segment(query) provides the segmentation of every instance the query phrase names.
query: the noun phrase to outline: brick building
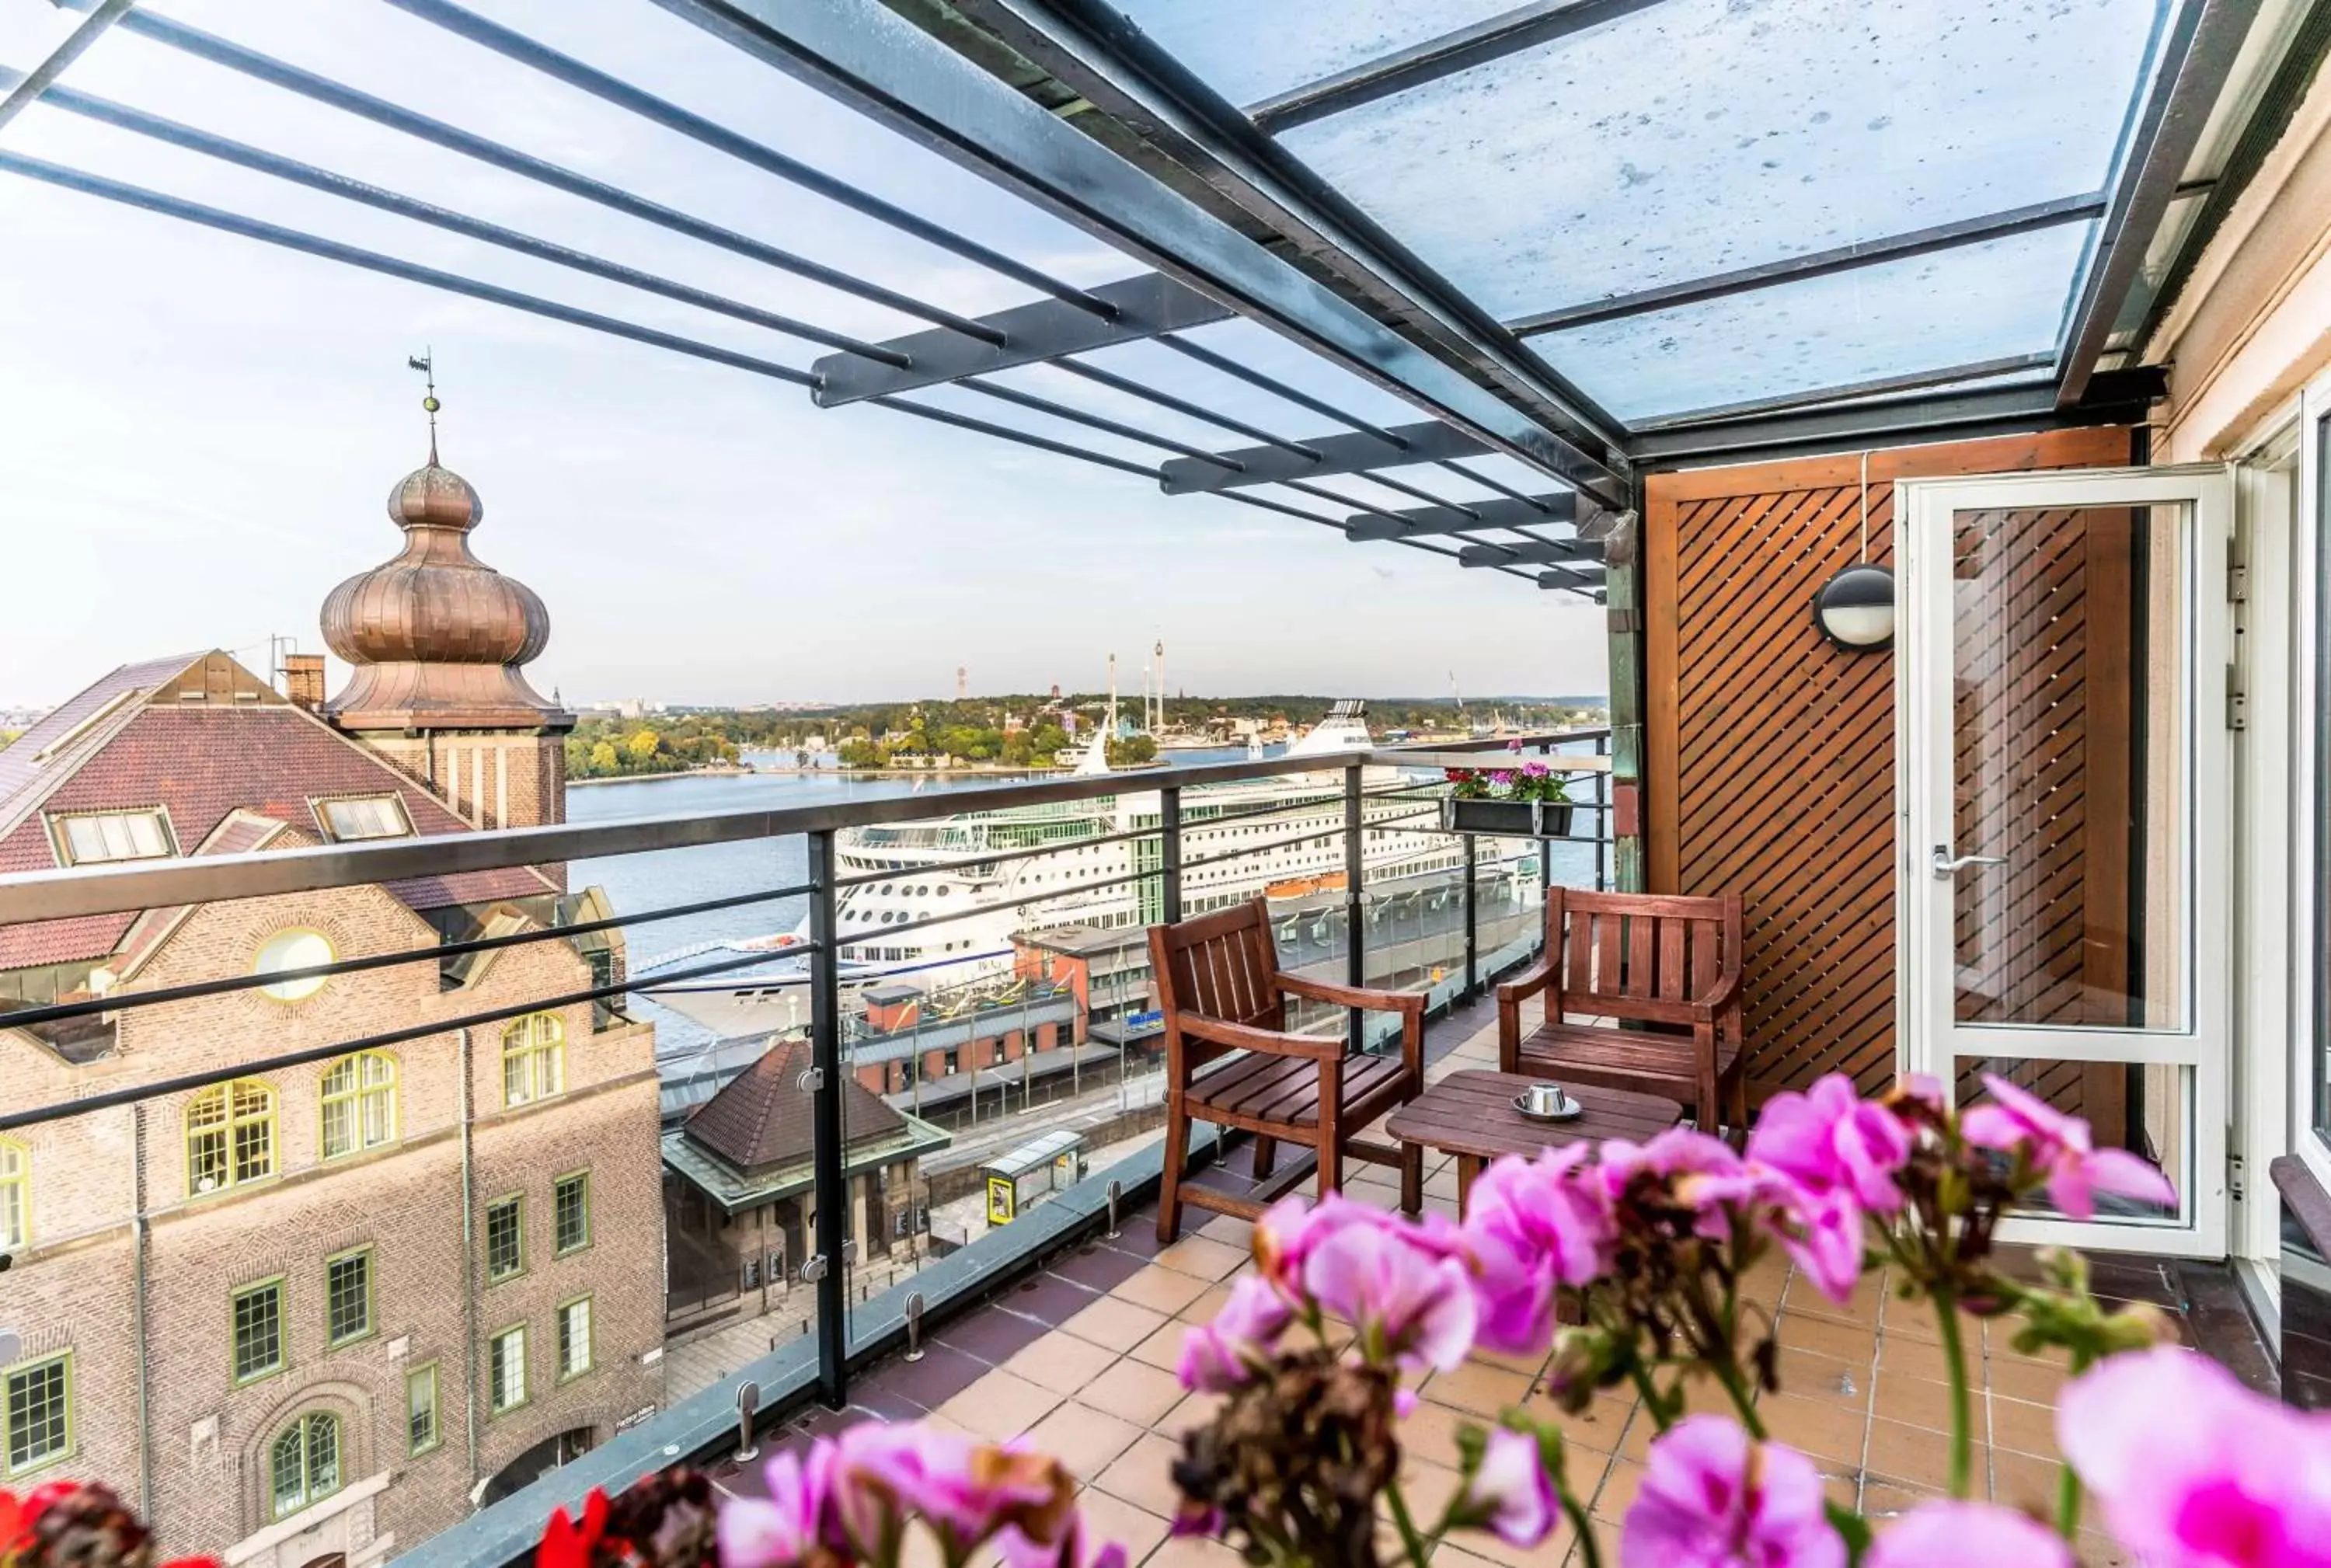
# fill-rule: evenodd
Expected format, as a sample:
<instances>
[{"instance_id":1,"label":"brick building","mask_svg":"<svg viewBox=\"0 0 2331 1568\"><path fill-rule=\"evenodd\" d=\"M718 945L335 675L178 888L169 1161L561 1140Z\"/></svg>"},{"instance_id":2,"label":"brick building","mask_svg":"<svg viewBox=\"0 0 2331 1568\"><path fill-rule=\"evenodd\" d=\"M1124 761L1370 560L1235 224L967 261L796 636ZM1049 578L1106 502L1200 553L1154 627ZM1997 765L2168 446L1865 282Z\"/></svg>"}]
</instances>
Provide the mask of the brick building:
<instances>
[{"instance_id":1,"label":"brick building","mask_svg":"<svg viewBox=\"0 0 2331 1568\"><path fill-rule=\"evenodd\" d=\"M448 959L442 942L568 926L604 908L549 865L0 927L0 1110L24 1110L445 1022L443 1031L0 1134L0 1486L20 1487L59 1474L105 1480L145 1509L169 1553L216 1553L232 1568L363 1568L655 1410L661 1397L662 1223L652 1031L588 1000L465 1029L452 1021L587 990L619 974L621 950L604 936L564 936ZM282 692L219 651L127 665L88 687L0 753L0 871L210 856L561 820L567 715L533 693L520 670L548 635L540 601L469 555L478 499L434 455L391 493L404 553L333 592L323 630L356 675L340 697L322 703L320 660L300 661ZM9 1029L6 1012L402 951L420 961Z\"/></svg>"}]
</instances>

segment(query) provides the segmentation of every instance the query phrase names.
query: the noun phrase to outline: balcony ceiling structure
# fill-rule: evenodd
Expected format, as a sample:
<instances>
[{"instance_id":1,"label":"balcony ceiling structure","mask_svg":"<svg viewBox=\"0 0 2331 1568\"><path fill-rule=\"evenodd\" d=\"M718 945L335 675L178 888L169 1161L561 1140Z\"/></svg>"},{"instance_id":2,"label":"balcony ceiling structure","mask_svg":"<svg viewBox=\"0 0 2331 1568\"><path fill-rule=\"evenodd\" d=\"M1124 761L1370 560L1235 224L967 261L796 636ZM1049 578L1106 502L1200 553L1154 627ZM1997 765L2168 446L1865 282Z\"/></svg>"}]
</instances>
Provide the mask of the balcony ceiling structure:
<instances>
[{"instance_id":1,"label":"balcony ceiling structure","mask_svg":"<svg viewBox=\"0 0 2331 1568\"><path fill-rule=\"evenodd\" d=\"M1133 258L1135 275L1086 285L828 173L780 145L641 85L617 53L589 59L452 0L342 0L352 11L389 10L433 44L545 81L978 269L1023 304L961 310L462 125L456 96L428 94L444 119L125 0L59 0L85 16L41 62L0 62L0 170L802 386L821 407L868 404L1337 530L1353 542L1392 542L1549 589L1600 597L1604 550L1645 470L2089 423L2140 423L2163 378L2136 351L2279 102L2272 88L2327 32L2285 25L2298 0L1978 0L1929 6L1851 0L607 0L604 11L661 11ZM78 87L81 57L108 31L227 73L238 94L285 95L427 148L415 166L449 154L741 261L898 330L852 331L414 195ZM645 320L10 147L33 119L64 115L593 280L658 303ZM736 324L824 351L775 358ZM669 331L670 305L717 319L719 332Z\"/></svg>"}]
</instances>

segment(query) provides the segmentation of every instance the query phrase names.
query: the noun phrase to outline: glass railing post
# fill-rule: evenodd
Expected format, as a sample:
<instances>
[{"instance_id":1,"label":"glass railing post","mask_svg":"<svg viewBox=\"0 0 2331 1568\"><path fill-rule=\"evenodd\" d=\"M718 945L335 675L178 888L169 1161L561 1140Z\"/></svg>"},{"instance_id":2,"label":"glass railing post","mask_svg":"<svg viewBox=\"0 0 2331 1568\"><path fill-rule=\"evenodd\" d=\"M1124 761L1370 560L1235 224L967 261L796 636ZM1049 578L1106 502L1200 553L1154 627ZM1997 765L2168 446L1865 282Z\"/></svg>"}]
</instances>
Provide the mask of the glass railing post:
<instances>
[{"instance_id":1,"label":"glass railing post","mask_svg":"<svg viewBox=\"0 0 2331 1568\"><path fill-rule=\"evenodd\" d=\"M1608 888L1608 865L1611 843L1610 774L1599 771L1594 776L1594 797L1597 806L1594 826L1595 843L1595 890L1602 891ZM1601 757L1608 757L1610 754L1609 736L1605 733L1595 739L1595 754Z\"/></svg>"},{"instance_id":2,"label":"glass railing post","mask_svg":"<svg viewBox=\"0 0 2331 1568\"><path fill-rule=\"evenodd\" d=\"M1461 834L1464 865L1462 890L1464 974L1463 995L1470 999L1478 992L1479 981L1478 968L1478 842L1476 834Z\"/></svg>"},{"instance_id":3,"label":"glass railing post","mask_svg":"<svg viewBox=\"0 0 2331 1568\"><path fill-rule=\"evenodd\" d=\"M1346 769L1344 853L1346 896L1345 902L1346 919L1347 983L1354 987L1365 986L1365 874L1363 796L1363 767L1354 765ZM1364 1043L1362 1012L1352 1009L1347 1021L1349 1049L1360 1050Z\"/></svg>"},{"instance_id":4,"label":"glass railing post","mask_svg":"<svg viewBox=\"0 0 2331 1568\"><path fill-rule=\"evenodd\" d=\"M1162 883L1161 895L1163 922L1174 925L1183 918L1182 890L1182 799L1179 786L1168 785L1162 788L1160 832Z\"/></svg>"},{"instance_id":5,"label":"glass railing post","mask_svg":"<svg viewBox=\"0 0 2331 1568\"><path fill-rule=\"evenodd\" d=\"M822 830L807 834L811 955L811 1034L814 1073L813 1107L813 1188L816 1209L815 1245L821 1271L816 1279L821 1399L829 1409L842 1410L846 1400L849 1321L846 1273L841 1265L849 1217L844 1160L834 847L834 831Z\"/></svg>"}]
</instances>

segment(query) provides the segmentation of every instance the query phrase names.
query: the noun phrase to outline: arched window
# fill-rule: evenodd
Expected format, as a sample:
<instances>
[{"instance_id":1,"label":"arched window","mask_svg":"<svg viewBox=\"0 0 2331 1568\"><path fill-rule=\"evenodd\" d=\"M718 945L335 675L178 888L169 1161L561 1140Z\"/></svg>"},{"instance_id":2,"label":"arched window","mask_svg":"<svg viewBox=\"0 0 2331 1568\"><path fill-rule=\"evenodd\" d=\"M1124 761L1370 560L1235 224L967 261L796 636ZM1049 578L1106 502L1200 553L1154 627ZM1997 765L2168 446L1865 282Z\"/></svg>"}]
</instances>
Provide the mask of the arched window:
<instances>
[{"instance_id":1,"label":"arched window","mask_svg":"<svg viewBox=\"0 0 2331 1568\"><path fill-rule=\"evenodd\" d=\"M298 1418L274 1439L270 1450L272 1517L281 1518L337 1492L341 1487L340 1425L337 1417L319 1411Z\"/></svg>"},{"instance_id":2,"label":"arched window","mask_svg":"<svg viewBox=\"0 0 2331 1568\"><path fill-rule=\"evenodd\" d=\"M29 1245L31 1231L30 1178L30 1153L22 1144L0 1136L0 1251L14 1251Z\"/></svg>"},{"instance_id":3,"label":"arched window","mask_svg":"<svg viewBox=\"0 0 2331 1568\"><path fill-rule=\"evenodd\" d=\"M560 1093L563 1088L563 1021L557 1013L540 1012L518 1020L506 1028L502 1040L506 1107L516 1107Z\"/></svg>"},{"instance_id":4,"label":"arched window","mask_svg":"<svg viewBox=\"0 0 2331 1568\"><path fill-rule=\"evenodd\" d=\"M323 1158L331 1159L388 1144L397 1136L396 1064L394 1058L379 1052L357 1052L333 1064L321 1078L321 1139Z\"/></svg>"},{"instance_id":5,"label":"arched window","mask_svg":"<svg viewBox=\"0 0 2331 1568\"><path fill-rule=\"evenodd\" d=\"M271 1176L275 1171L275 1098L272 1089L258 1080L236 1080L199 1093L187 1105L186 1123L189 1193L203 1194Z\"/></svg>"}]
</instances>

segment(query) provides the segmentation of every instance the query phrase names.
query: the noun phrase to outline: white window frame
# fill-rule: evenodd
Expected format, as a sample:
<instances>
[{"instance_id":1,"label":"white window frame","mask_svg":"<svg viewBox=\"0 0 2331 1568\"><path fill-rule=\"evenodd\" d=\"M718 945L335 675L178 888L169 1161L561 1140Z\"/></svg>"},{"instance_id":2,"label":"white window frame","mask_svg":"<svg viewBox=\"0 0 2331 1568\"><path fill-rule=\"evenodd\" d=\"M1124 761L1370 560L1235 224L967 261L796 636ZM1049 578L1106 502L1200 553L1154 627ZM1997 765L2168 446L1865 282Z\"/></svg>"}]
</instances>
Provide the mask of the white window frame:
<instances>
[{"instance_id":1,"label":"white window frame","mask_svg":"<svg viewBox=\"0 0 2331 1568\"><path fill-rule=\"evenodd\" d=\"M178 853L178 840L166 805L148 805L61 812L48 818L56 859L62 867L124 864L176 857ZM73 852L69 824L75 822L151 818L158 825L163 847L158 852L84 858Z\"/></svg>"},{"instance_id":2,"label":"white window frame","mask_svg":"<svg viewBox=\"0 0 2331 1568\"><path fill-rule=\"evenodd\" d=\"M311 798L310 803L311 813L320 832L329 842L366 842L415 836L416 832L405 802L400 793L392 790L370 794L350 794ZM385 803L391 807L402 827L397 831L385 832L343 834L332 816L330 808L339 805Z\"/></svg>"},{"instance_id":3,"label":"white window frame","mask_svg":"<svg viewBox=\"0 0 2331 1568\"><path fill-rule=\"evenodd\" d=\"M2331 506L2331 473L2323 443L2331 438L2331 372L2308 384L2299 396L2298 436L2299 480L2293 531L2296 541L2291 715L2293 797L2291 863L2299 870L2289 905L2290 952L2310 959L2292 965L2287 1145L2320 1184L2331 1190L2331 1145L2316 1126L2316 1088L2329 1042L2321 1038L2313 988L2323 949L2326 910L2317 908L2318 855L2316 802L2331 781L2322 778L2318 757L2328 742L2317 717L2322 700L2324 639L2331 636L2321 599L2327 563L2320 520ZM2254 1183L2268 1180L2262 1170L2248 1174Z\"/></svg>"}]
</instances>

